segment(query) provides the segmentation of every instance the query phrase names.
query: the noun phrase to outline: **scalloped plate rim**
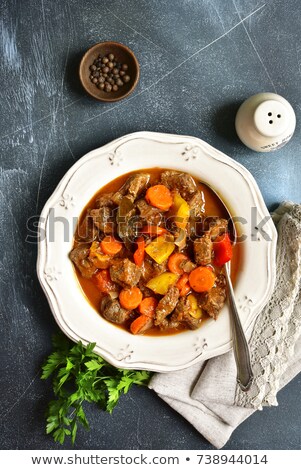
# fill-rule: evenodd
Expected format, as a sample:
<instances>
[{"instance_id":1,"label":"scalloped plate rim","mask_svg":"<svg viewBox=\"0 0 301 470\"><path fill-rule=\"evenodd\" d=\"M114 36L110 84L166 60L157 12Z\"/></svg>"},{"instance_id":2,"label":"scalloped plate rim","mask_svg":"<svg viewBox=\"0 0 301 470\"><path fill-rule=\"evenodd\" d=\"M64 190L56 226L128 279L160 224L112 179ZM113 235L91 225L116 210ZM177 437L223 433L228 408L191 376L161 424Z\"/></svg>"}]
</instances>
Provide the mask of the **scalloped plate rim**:
<instances>
[{"instance_id":1,"label":"scalloped plate rim","mask_svg":"<svg viewBox=\"0 0 301 470\"><path fill-rule=\"evenodd\" d=\"M40 218L48 214L51 202L55 200L60 192L63 196L65 190L75 173L81 169L85 163L96 157L102 158L109 154L108 149L113 148L117 148L125 143L138 139L150 140L158 143L171 144L186 144L191 142L206 150L209 156L223 164L229 165L231 169L239 172L244 178L247 181L253 197L259 204L261 210L264 214L268 214L268 212L257 184L250 172L241 164L200 139L196 137L182 135L157 133L141 131L125 135L100 147L89 152L82 157L68 170L59 183L54 191L45 204L41 214ZM228 339L224 344L211 350L202 350L190 360L182 362L178 360L173 363L166 364L161 360L138 361L139 359L129 362L127 357L120 359L109 351L103 349L100 343L96 345L95 351L116 367L135 368L164 372L182 369L201 361L226 352L231 349L231 339ZM43 249L47 249L47 243L40 243L38 245L37 272L40 283L46 296L55 319L61 329L68 337L74 341L81 341L86 345L90 340L82 336L77 332L73 331L65 321L63 315L59 316L59 306L56 306L57 299L55 294L45 279L45 265L43 264ZM275 281L275 256L277 233L272 222L270 226L273 237L267 254L269 259L267 261L267 275L268 281L266 295L261 302L261 308L266 302L273 288ZM200 339L202 331L202 327L197 331L196 336ZM129 172L123 169L119 175ZM168 142L168 139L175 139L175 142ZM252 322L248 321L248 328ZM169 165L163 165L166 167L173 167ZM138 165L137 170L142 167ZM42 228L39 223L39 230Z\"/></svg>"}]
</instances>

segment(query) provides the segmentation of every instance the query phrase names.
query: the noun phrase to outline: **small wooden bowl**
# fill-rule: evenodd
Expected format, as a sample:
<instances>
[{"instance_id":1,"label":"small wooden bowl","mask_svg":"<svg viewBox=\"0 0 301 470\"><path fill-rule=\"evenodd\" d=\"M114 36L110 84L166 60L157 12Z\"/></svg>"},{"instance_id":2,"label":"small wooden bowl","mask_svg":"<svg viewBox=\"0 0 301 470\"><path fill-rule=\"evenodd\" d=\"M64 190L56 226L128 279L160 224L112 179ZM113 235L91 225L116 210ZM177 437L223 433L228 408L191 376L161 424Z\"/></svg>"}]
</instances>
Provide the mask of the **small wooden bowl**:
<instances>
[{"instance_id":1,"label":"small wooden bowl","mask_svg":"<svg viewBox=\"0 0 301 470\"><path fill-rule=\"evenodd\" d=\"M114 102L126 98L135 88L138 82L140 73L139 64L133 52L126 46L117 42L107 41L109 42L98 43L91 47L84 55L80 63L79 72L80 81L89 95L98 100L106 102ZM131 77L130 81L126 83L116 91L106 92L97 88L97 86L91 81L90 77L91 73L90 68L96 58L100 55L103 57L111 53L114 54L117 63L126 64L128 65L128 69L126 73Z\"/></svg>"}]
</instances>

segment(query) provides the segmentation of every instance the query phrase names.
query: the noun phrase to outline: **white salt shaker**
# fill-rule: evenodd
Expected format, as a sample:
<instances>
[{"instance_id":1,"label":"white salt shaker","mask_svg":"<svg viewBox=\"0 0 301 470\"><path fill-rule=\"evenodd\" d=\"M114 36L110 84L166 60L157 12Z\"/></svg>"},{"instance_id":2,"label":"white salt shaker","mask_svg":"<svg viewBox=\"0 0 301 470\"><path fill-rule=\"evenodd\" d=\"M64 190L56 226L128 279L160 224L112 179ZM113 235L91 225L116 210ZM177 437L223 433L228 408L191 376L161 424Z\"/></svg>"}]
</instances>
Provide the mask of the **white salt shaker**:
<instances>
[{"instance_id":1,"label":"white salt shaker","mask_svg":"<svg viewBox=\"0 0 301 470\"><path fill-rule=\"evenodd\" d=\"M290 139L294 132L296 124L296 118L294 110L287 100L275 93L259 93L248 98L240 107L236 115L235 125L237 134L242 142L248 147L257 152L268 152L276 150L285 145Z\"/></svg>"}]
</instances>

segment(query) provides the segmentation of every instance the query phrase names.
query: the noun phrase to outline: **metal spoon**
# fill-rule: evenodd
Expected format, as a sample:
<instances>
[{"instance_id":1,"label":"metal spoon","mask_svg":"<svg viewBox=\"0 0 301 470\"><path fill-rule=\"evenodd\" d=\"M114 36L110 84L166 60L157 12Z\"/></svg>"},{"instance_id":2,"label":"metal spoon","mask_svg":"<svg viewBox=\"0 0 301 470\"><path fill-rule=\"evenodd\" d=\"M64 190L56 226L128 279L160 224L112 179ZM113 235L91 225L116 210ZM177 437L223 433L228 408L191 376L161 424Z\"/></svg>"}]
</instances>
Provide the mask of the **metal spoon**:
<instances>
[{"instance_id":1,"label":"metal spoon","mask_svg":"<svg viewBox=\"0 0 301 470\"><path fill-rule=\"evenodd\" d=\"M230 306L232 330L233 350L237 368L237 383L243 391L248 391L252 383L253 375L251 366L249 348L241 323L236 305L233 287L230 275L230 262L227 262L224 269L227 282L228 292L228 297Z\"/></svg>"},{"instance_id":2,"label":"metal spoon","mask_svg":"<svg viewBox=\"0 0 301 470\"><path fill-rule=\"evenodd\" d=\"M249 347L241 323L235 300L234 291L230 275L230 261L225 264L224 269L228 291L228 297L230 309L232 333L233 350L237 369L237 383L243 391L248 391L251 386L253 378L253 374L251 365ZM230 214L225 204L213 188L207 185L216 195L219 199L227 212L230 235L234 243L236 239L236 229Z\"/></svg>"}]
</instances>

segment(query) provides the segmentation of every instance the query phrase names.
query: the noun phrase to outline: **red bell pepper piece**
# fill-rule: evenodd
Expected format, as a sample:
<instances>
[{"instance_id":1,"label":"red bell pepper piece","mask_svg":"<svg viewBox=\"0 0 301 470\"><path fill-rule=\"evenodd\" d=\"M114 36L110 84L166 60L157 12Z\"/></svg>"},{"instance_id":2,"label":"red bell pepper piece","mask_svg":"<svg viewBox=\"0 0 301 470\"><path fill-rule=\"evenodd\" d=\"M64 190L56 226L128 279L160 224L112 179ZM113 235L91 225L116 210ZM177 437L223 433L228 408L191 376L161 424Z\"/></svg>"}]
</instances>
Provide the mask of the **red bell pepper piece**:
<instances>
[{"instance_id":1,"label":"red bell pepper piece","mask_svg":"<svg viewBox=\"0 0 301 470\"><path fill-rule=\"evenodd\" d=\"M112 291L116 289L116 284L112 281L110 276L109 269L103 269L93 276L93 281L96 285L100 292L108 294L111 290Z\"/></svg>"},{"instance_id":2,"label":"red bell pepper piece","mask_svg":"<svg viewBox=\"0 0 301 470\"><path fill-rule=\"evenodd\" d=\"M214 258L213 262L216 266L220 267L232 259L232 253L233 255L231 242L228 233L226 233L216 239L213 244Z\"/></svg>"}]
</instances>

